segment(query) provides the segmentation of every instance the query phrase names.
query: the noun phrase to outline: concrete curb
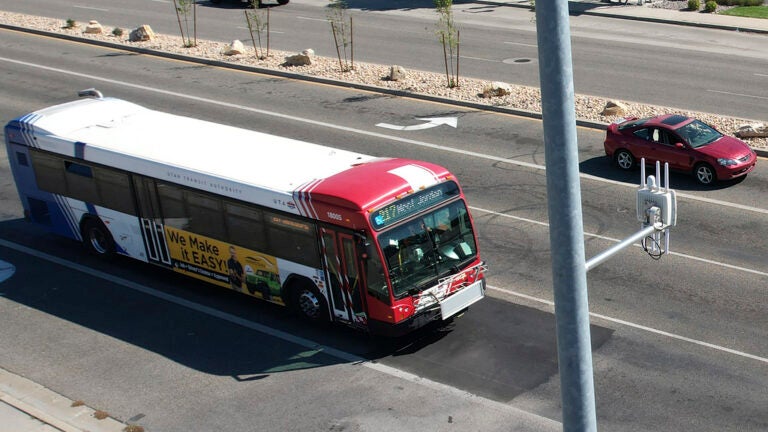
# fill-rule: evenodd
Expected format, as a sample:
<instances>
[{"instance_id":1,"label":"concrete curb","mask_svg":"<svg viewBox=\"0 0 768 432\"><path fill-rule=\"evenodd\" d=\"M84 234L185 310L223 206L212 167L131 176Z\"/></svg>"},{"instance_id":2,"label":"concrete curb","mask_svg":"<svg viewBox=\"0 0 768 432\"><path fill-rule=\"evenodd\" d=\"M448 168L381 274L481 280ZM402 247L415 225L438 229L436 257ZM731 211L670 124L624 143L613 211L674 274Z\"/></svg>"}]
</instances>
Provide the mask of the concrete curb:
<instances>
[{"instance_id":1,"label":"concrete curb","mask_svg":"<svg viewBox=\"0 0 768 432\"><path fill-rule=\"evenodd\" d=\"M96 410L83 405L76 404L71 400L27 379L0 368L0 401L5 403L47 424L64 432L120 432L124 430L126 425L110 417L100 420L95 417Z\"/></svg>"},{"instance_id":2,"label":"concrete curb","mask_svg":"<svg viewBox=\"0 0 768 432\"><path fill-rule=\"evenodd\" d=\"M448 104L458 105L479 110L499 112L537 119L542 119L542 114L538 112L508 108L457 100L369 85L287 72L283 71L202 58L132 46L41 30L31 29L0 23L0 28L77 42L87 43L114 49L207 65L275 76L291 79L313 82L408 98ZM576 119L577 125L585 127L606 130L607 124L593 121Z\"/></svg>"}]
</instances>

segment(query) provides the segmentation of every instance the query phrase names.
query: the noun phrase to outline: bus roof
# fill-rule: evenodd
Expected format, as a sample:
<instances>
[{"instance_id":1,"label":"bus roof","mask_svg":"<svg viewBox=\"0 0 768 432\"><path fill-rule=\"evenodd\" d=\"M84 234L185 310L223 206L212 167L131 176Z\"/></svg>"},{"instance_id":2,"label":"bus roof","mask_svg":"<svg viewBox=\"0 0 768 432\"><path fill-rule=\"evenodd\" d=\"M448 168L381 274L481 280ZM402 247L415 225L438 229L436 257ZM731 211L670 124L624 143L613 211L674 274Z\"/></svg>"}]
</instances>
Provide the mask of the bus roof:
<instances>
[{"instance_id":1,"label":"bus roof","mask_svg":"<svg viewBox=\"0 0 768 432\"><path fill-rule=\"evenodd\" d=\"M319 217L311 207L313 201L322 201L333 206L343 206L356 210L368 210L394 200L396 195L433 185L445 179L449 174L445 169L433 164L403 159L380 158L187 117L151 110L133 103L113 98L84 98L37 111L19 118L9 124L9 128L17 127L27 145L193 187L295 213ZM35 138L29 138L29 130Z\"/></svg>"}]
</instances>

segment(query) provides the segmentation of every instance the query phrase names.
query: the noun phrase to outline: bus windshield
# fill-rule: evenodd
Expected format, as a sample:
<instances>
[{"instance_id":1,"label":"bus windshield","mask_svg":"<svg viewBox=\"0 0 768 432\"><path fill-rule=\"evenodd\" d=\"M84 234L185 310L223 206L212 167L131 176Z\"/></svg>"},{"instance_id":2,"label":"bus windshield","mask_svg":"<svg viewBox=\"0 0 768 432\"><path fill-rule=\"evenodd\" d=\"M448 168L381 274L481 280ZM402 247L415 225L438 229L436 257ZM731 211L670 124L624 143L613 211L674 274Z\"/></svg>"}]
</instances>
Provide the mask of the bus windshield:
<instances>
[{"instance_id":1,"label":"bus windshield","mask_svg":"<svg viewBox=\"0 0 768 432\"><path fill-rule=\"evenodd\" d=\"M414 294L432 286L441 278L457 272L463 265L477 258L477 248L469 214L463 201L457 200L381 233L378 238L379 244L384 253L386 267L392 283L395 297L401 297L407 294Z\"/></svg>"}]
</instances>

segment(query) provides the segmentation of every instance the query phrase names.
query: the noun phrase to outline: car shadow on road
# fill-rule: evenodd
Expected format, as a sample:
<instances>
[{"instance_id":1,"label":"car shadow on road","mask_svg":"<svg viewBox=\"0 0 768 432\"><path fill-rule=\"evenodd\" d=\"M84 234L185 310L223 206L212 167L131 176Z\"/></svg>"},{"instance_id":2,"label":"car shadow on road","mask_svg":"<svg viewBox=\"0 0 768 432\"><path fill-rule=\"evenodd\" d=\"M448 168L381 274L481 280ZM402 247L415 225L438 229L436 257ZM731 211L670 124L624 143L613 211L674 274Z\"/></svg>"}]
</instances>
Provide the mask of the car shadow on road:
<instances>
[{"instance_id":1,"label":"car shadow on road","mask_svg":"<svg viewBox=\"0 0 768 432\"><path fill-rule=\"evenodd\" d=\"M582 161L579 165L580 172L613 181L634 184L640 187L641 177L641 170L639 166L627 171L619 168L606 156L599 156ZM709 185L703 185L697 182L694 176L688 173L671 171L670 174L670 188L675 190L684 191L709 191L726 189L734 186L742 182L747 177L743 177L733 180L719 181ZM652 175L655 177L655 166L646 166L646 176ZM657 184L663 185L663 166L662 169L662 177Z\"/></svg>"},{"instance_id":2,"label":"car shadow on road","mask_svg":"<svg viewBox=\"0 0 768 432\"><path fill-rule=\"evenodd\" d=\"M253 9L249 3L244 3L239 0L221 0L217 2L208 0L197 3L199 7L206 7L222 9ZM262 0L261 9L276 7L281 6L274 0Z\"/></svg>"}]
</instances>

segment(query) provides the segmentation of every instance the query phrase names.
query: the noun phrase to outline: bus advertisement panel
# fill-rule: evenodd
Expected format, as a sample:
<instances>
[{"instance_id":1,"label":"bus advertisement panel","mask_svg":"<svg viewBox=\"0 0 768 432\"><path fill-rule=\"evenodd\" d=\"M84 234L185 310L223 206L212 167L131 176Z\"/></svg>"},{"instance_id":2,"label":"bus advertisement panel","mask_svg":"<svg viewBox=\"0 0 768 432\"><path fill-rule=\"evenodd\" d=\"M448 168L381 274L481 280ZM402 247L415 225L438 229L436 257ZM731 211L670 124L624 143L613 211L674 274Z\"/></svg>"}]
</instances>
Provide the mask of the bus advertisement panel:
<instances>
[{"instance_id":1,"label":"bus advertisement panel","mask_svg":"<svg viewBox=\"0 0 768 432\"><path fill-rule=\"evenodd\" d=\"M169 226L164 226L165 235L173 270L217 285L283 305L285 304L280 292L280 279L277 259L271 256L190 232L177 229Z\"/></svg>"}]
</instances>

